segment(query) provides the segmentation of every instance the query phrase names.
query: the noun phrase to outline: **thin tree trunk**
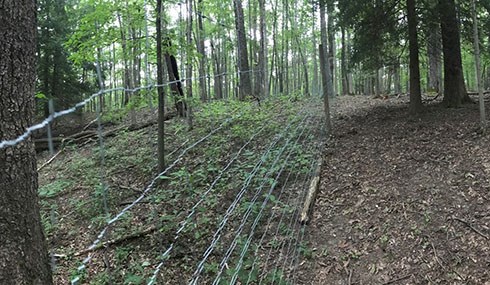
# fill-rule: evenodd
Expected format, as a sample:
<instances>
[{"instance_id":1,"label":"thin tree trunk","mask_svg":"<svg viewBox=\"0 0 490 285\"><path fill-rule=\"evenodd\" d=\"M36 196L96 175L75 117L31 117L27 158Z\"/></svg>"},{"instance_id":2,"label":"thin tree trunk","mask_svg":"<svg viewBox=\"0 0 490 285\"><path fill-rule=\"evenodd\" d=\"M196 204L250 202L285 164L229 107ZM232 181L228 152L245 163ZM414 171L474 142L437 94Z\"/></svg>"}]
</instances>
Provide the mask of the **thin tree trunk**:
<instances>
[{"instance_id":1,"label":"thin tree trunk","mask_svg":"<svg viewBox=\"0 0 490 285\"><path fill-rule=\"evenodd\" d=\"M320 11L321 39L321 43L319 49L320 61L322 77L323 92L325 119L325 129L328 135L330 135L332 131L332 127L330 115L329 98L334 96L334 91L333 89L328 60L328 43L326 23L325 14L325 5L323 1L320 1Z\"/></svg>"},{"instance_id":2,"label":"thin tree trunk","mask_svg":"<svg viewBox=\"0 0 490 285\"><path fill-rule=\"evenodd\" d=\"M156 30L157 34L156 40L157 42L157 84L159 85L158 90L158 166L159 172L163 172L165 168L165 145L164 134L165 126L164 128L165 108L165 96L163 84L163 75L164 70L163 65L163 60L162 43L163 39L162 34L162 0L157 0Z\"/></svg>"},{"instance_id":3,"label":"thin tree trunk","mask_svg":"<svg viewBox=\"0 0 490 285\"><path fill-rule=\"evenodd\" d=\"M268 60L267 53L267 34L266 17L266 13L265 0L259 0L260 20L260 45L259 60L258 64L259 68L259 73L258 80L257 84L260 86L259 91L256 95L263 98L268 97L268 77L267 64Z\"/></svg>"},{"instance_id":4,"label":"thin tree trunk","mask_svg":"<svg viewBox=\"0 0 490 285\"><path fill-rule=\"evenodd\" d=\"M315 24L316 22L317 21L313 21L312 30L312 44L315 48L313 52L313 56L314 60L312 61L313 63L313 76L312 89L313 95L317 95L319 91L319 85L318 68L318 64L316 58L320 58L316 55L318 55L318 50L316 49L317 45L317 38L315 34L316 28ZM314 11L315 7L314 9L313 7L313 13Z\"/></svg>"},{"instance_id":5,"label":"thin tree trunk","mask_svg":"<svg viewBox=\"0 0 490 285\"><path fill-rule=\"evenodd\" d=\"M206 84L206 56L204 40L204 28L202 18L203 18L202 11L202 4L203 6L202 0L198 0L198 4L197 11L198 15L197 20L198 25L197 42L198 51L201 56L199 60L199 88L201 101L206 102L208 99Z\"/></svg>"},{"instance_id":6,"label":"thin tree trunk","mask_svg":"<svg viewBox=\"0 0 490 285\"><path fill-rule=\"evenodd\" d=\"M187 102L191 101L193 96L192 81L193 68L192 59L192 55L188 48L186 52L186 84ZM190 47L192 46L192 38L193 16L193 0L186 0L187 10L187 27L186 36L187 46ZM187 104L187 118L188 124L190 131L193 127L193 124L192 103Z\"/></svg>"},{"instance_id":7,"label":"thin tree trunk","mask_svg":"<svg viewBox=\"0 0 490 285\"><path fill-rule=\"evenodd\" d=\"M480 119L481 126L484 131L486 128L486 123L485 106L483 94L482 81L481 79L482 75L481 68L480 49L479 42L478 23L475 0L472 0L473 28L474 45L475 55L476 75L477 87L479 95Z\"/></svg>"},{"instance_id":8,"label":"thin tree trunk","mask_svg":"<svg viewBox=\"0 0 490 285\"><path fill-rule=\"evenodd\" d=\"M415 0L406 0L407 8L407 13L409 33L410 66L410 112L414 114L420 112L422 107L421 94L420 80L419 57L419 51L417 31L417 24Z\"/></svg>"},{"instance_id":9,"label":"thin tree trunk","mask_svg":"<svg viewBox=\"0 0 490 285\"><path fill-rule=\"evenodd\" d=\"M342 87L342 94L345 95L349 94L348 80L347 69L347 63L346 54L347 52L345 34L345 28L342 27L341 32L341 42L342 46L341 53L341 67Z\"/></svg>"},{"instance_id":10,"label":"thin tree trunk","mask_svg":"<svg viewBox=\"0 0 490 285\"><path fill-rule=\"evenodd\" d=\"M330 67L330 71L334 94L337 94L336 77L335 73L336 69L336 60L335 62L336 54L335 36L334 21L334 5L333 1L327 1L327 12L328 20L327 18L328 40L328 59Z\"/></svg>"}]
</instances>

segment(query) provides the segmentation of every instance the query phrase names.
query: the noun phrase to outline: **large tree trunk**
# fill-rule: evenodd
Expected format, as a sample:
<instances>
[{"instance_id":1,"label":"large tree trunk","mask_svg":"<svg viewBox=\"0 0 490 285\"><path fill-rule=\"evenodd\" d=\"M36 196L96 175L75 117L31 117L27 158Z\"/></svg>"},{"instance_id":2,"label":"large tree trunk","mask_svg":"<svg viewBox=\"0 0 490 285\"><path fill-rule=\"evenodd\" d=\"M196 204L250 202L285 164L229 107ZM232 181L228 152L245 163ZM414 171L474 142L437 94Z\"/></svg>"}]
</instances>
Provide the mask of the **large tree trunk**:
<instances>
[{"instance_id":1,"label":"large tree trunk","mask_svg":"<svg viewBox=\"0 0 490 285\"><path fill-rule=\"evenodd\" d=\"M241 0L234 0L235 16L235 21L237 36L238 60L239 76L240 80L239 89L239 100L245 100L246 96L252 96L252 88L249 63L248 58L248 54L246 38L244 20L244 16L242 4Z\"/></svg>"},{"instance_id":2,"label":"large tree trunk","mask_svg":"<svg viewBox=\"0 0 490 285\"><path fill-rule=\"evenodd\" d=\"M420 80L419 57L419 50L417 32L417 24L416 13L415 0L406 0L407 8L407 12L409 35L410 70L410 113L416 113L420 112L422 107L421 94Z\"/></svg>"},{"instance_id":3,"label":"large tree trunk","mask_svg":"<svg viewBox=\"0 0 490 285\"><path fill-rule=\"evenodd\" d=\"M32 140L28 138L17 145L0 149L0 202L0 284L33 285L47 285L52 284L52 280L47 247L45 241L40 216L35 152ZM0 57L0 141L15 138L22 134L31 123L34 112L34 99L36 75L36 0L7 0L0 3Z\"/></svg>"},{"instance_id":4,"label":"large tree trunk","mask_svg":"<svg viewBox=\"0 0 490 285\"><path fill-rule=\"evenodd\" d=\"M439 9L441 24L441 29L444 60L444 93L443 104L449 107L458 107L462 104L471 101L466 91L462 65L460 35L459 22L457 18L455 2L454 0L439 0Z\"/></svg>"}]
</instances>

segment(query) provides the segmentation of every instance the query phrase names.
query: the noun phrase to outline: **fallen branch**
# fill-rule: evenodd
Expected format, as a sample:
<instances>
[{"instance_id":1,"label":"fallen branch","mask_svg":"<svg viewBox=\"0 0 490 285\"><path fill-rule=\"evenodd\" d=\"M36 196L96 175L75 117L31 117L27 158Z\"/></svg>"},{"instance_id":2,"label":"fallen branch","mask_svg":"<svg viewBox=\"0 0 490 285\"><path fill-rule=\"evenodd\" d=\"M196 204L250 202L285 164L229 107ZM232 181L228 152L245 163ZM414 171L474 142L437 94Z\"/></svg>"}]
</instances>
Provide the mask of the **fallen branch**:
<instances>
[{"instance_id":1,"label":"fallen branch","mask_svg":"<svg viewBox=\"0 0 490 285\"><path fill-rule=\"evenodd\" d=\"M455 220L460 222L464 224L473 231L487 240L489 240L490 238L486 235L477 229L473 227L470 223L460 218L454 216L449 219L454 220Z\"/></svg>"},{"instance_id":2,"label":"fallen branch","mask_svg":"<svg viewBox=\"0 0 490 285\"><path fill-rule=\"evenodd\" d=\"M63 148L61 149L47 161L37 169L37 173L38 172L48 165L53 161L60 155L58 154L61 154L63 150Z\"/></svg>"},{"instance_id":3,"label":"fallen branch","mask_svg":"<svg viewBox=\"0 0 490 285\"><path fill-rule=\"evenodd\" d=\"M321 157L318 161L314 174L312 181L310 183L309 190L304 203L303 209L300 216L300 223L304 225L308 223L311 215L313 211L313 206L315 202L319 187L320 178L322 165L323 164L323 160Z\"/></svg>"},{"instance_id":4,"label":"fallen branch","mask_svg":"<svg viewBox=\"0 0 490 285\"><path fill-rule=\"evenodd\" d=\"M88 130L87 131L85 127L81 132L76 133L66 137L61 136L52 138L52 141L55 147L69 143L82 144L90 139L97 138L98 134L98 130ZM146 121L142 123L128 126L124 125L111 129L102 133L104 138L115 136L120 130L126 129L129 131L135 131L146 128L153 125L157 123L157 120L152 120L150 121ZM41 151L47 149L49 140L48 138L42 138L34 140L35 144L36 151ZM165 114L165 120L169 120L176 116L174 112Z\"/></svg>"},{"instance_id":5,"label":"fallen branch","mask_svg":"<svg viewBox=\"0 0 490 285\"><path fill-rule=\"evenodd\" d=\"M95 118L95 119L88 123L82 130L82 131L86 131L92 124L96 122L98 118Z\"/></svg>"},{"instance_id":6,"label":"fallen branch","mask_svg":"<svg viewBox=\"0 0 490 285\"><path fill-rule=\"evenodd\" d=\"M112 246L123 242L141 237L154 232L158 229L155 225L143 231L133 233L127 236L119 237L121 238L114 239L101 243L96 246L92 248L85 249L81 251L75 252L72 256L76 257L79 256L84 255L90 252L96 251L100 249Z\"/></svg>"},{"instance_id":7,"label":"fallen branch","mask_svg":"<svg viewBox=\"0 0 490 285\"><path fill-rule=\"evenodd\" d=\"M399 278L388 281L384 283L382 283L382 285L386 285L395 283L396 282L401 281L410 277L412 275L410 274L403 276Z\"/></svg>"}]
</instances>

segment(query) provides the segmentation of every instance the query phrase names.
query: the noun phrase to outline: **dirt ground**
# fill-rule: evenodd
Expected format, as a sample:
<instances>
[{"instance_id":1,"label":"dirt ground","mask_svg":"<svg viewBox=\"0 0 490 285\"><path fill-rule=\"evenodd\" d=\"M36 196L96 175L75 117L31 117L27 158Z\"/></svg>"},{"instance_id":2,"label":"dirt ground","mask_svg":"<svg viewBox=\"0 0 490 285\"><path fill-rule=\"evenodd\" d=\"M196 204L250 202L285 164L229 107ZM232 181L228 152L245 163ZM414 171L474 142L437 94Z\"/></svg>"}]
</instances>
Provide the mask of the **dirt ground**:
<instances>
[{"instance_id":1,"label":"dirt ground","mask_svg":"<svg viewBox=\"0 0 490 285\"><path fill-rule=\"evenodd\" d=\"M490 135L479 132L478 123L479 117L477 104L457 109L446 109L435 103L429 105L420 117L409 117L407 101L401 98L384 100L361 97L340 97L333 103L335 132L324 154L325 163L322 173L320 191L312 219L305 236L307 244L313 251L312 257L301 261L297 273L298 284L477 284L490 285Z\"/></svg>"}]
</instances>

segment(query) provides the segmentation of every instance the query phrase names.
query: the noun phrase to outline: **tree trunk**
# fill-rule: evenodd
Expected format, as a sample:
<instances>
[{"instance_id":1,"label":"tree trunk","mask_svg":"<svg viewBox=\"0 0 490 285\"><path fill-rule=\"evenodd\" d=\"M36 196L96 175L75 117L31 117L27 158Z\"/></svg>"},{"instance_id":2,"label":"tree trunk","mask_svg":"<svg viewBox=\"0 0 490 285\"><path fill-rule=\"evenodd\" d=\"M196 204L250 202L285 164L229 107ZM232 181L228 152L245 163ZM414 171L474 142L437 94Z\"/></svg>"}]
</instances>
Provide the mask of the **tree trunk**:
<instances>
[{"instance_id":1,"label":"tree trunk","mask_svg":"<svg viewBox=\"0 0 490 285\"><path fill-rule=\"evenodd\" d=\"M416 113L420 112L422 107L421 94L420 80L419 57L419 50L417 32L417 19L416 13L415 0L406 0L409 36L410 70L410 113Z\"/></svg>"},{"instance_id":2,"label":"tree trunk","mask_svg":"<svg viewBox=\"0 0 490 285\"><path fill-rule=\"evenodd\" d=\"M241 0L233 0L234 5L235 17L235 21L237 37L238 58L239 80L240 80L239 87L239 99L244 101L247 96L252 96L252 88L249 63L248 58L248 54L246 36L245 32L244 17L243 9Z\"/></svg>"},{"instance_id":3,"label":"tree trunk","mask_svg":"<svg viewBox=\"0 0 490 285\"><path fill-rule=\"evenodd\" d=\"M428 90L439 94L442 90L442 85L441 52L442 49L441 44L440 30L437 25L433 25L429 30L427 38L428 38L427 45L427 51L429 67L428 76Z\"/></svg>"},{"instance_id":4,"label":"tree trunk","mask_svg":"<svg viewBox=\"0 0 490 285\"><path fill-rule=\"evenodd\" d=\"M159 172L163 172L165 168L165 161L164 157L165 145L164 134L165 126L164 128L165 106L165 97L163 83L164 79L163 74L164 71L163 64L162 39L163 41L162 32L162 0L157 0L156 30L157 34L156 42L157 42L157 84L159 85L158 90L158 166Z\"/></svg>"},{"instance_id":5,"label":"tree trunk","mask_svg":"<svg viewBox=\"0 0 490 285\"><path fill-rule=\"evenodd\" d=\"M313 72L312 91L313 95L318 95L319 91L319 84L318 69L318 65L317 60L313 60ZM315 59L320 57L317 56L318 52L316 49L317 45L317 39L315 34L316 28L315 23L316 25L316 21L313 21L312 30L312 44L315 49L313 52L313 58ZM314 9L313 7L313 13L314 11L315 7Z\"/></svg>"},{"instance_id":6,"label":"tree trunk","mask_svg":"<svg viewBox=\"0 0 490 285\"><path fill-rule=\"evenodd\" d=\"M266 15L266 11L265 0L259 0L260 20L260 49L258 65L259 67L259 71L258 82L255 84L260 85L259 92L254 95L264 98L268 96L268 89L269 89L267 85L268 81L267 62L267 36Z\"/></svg>"},{"instance_id":7,"label":"tree trunk","mask_svg":"<svg viewBox=\"0 0 490 285\"><path fill-rule=\"evenodd\" d=\"M341 45L342 43L341 51L341 67L342 87L342 94L344 95L348 95L349 93L347 67L347 62L346 55L347 51L345 35L345 28L342 27L341 32Z\"/></svg>"},{"instance_id":8,"label":"tree trunk","mask_svg":"<svg viewBox=\"0 0 490 285\"><path fill-rule=\"evenodd\" d=\"M479 38L478 27L476 7L475 0L472 0L472 7L473 25L473 29L474 45L475 55L476 75L477 87L479 95L480 119L481 127L484 131L486 128L486 122L485 107L484 100L482 83L481 76L482 78L480 53Z\"/></svg>"},{"instance_id":9,"label":"tree trunk","mask_svg":"<svg viewBox=\"0 0 490 285\"><path fill-rule=\"evenodd\" d=\"M184 93L182 87L178 70L178 64L176 59L174 55L170 54L169 51L172 45L171 41L168 37L165 41L166 52L165 53L165 58L167 69L168 77L172 93L175 103L175 107L180 117L185 117L186 113L186 105L184 101Z\"/></svg>"},{"instance_id":10,"label":"tree trunk","mask_svg":"<svg viewBox=\"0 0 490 285\"><path fill-rule=\"evenodd\" d=\"M0 171L0 239L1 243L0 258L0 284L33 285L47 285L52 284L52 280L47 247L44 237L41 220L37 190L38 186L34 145L30 137L17 145L0 149L0 160L2 164ZM7 0L1 2L0 7L0 61L0 120L0 141L15 138L22 134L31 123L35 108L34 101L36 74L36 36L37 32L36 21L36 1L26 0Z\"/></svg>"},{"instance_id":11,"label":"tree trunk","mask_svg":"<svg viewBox=\"0 0 490 285\"><path fill-rule=\"evenodd\" d=\"M199 88L201 101L206 102L208 99L206 84L206 58L204 38L204 30L202 18L203 17L202 12L202 4L203 6L202 0L199 0L198 3L197 13L198 13L197 21L198 25L197 42L198 51L201 56L199 60Z\"/></svg>"},{"instance_id":12,"label":"tree trunk","mask_svg":"<svg viewBox=\"0 0 490 285\"><path fill-rule=\"evenodd\" d=\"M401 82L400 63L398 62L396 62L393 68L394 76L394 91L396 95L401 94L402 92Z\"/></svg>"},{"instance_id":13,"label":"tree trunk","mask_svg":"<svg viewBox=\"0 0 490 285\"><path fill-rule=\"evenodd\" d=\"M193 96L192 81L193 68L192 59L192 55L189 49L192 44L192 37L193 15L193 0L186 0L187 10L187 24L186 39L188 48L186 52L186 90L188 103ZM187 105L187 120L189 129L193 129L193 120L192 107L192 103Z\"/></svg>"},{"instance_id":14,"label":"tree trunk","mask_svg":"<svg viewBox=\"0 0 490 285\"><path fill-rule=\"evenodd\" d=\"M459 22L457 18L455 2L454 0L439 0L439 9L441 24L441 29L444 60L444 93L443 104L448 107L459 107L460 105L471 101L466 91L462 66L460 35Z\"/></svg>"},{"instance_id":15,"label":"tree trunk","mask_svg":"<svg viewBox=\"0 0 490 285\"><path fill-rule=\"evenodd\" d=\"M333 97L334 93L333 86L330 73L330 69L328 61L328 44L326 23L325 16L325 5L323 1L320 1L320 11L321 39L321 43L319 48L320 62L323 89L324 105L325 118L326 122L325 128L328 135L330 135L332 131L332 127L330 115L329 101L329 97Z\"/></svg>"},{"instance_id":16,"label":"tree trunk","mask_svg":"<svg viewBox=\"0 0 490 285\"><path fill-rule=\"evenodd\" d=\"M327 1L326 6L328 18L327 20L328 38L328 60L330 68L330 72L334 94L337 94L336 79L335 71L336 69L335 55L336 53L335 39L334 20L334 5L333 1Z\"/></svg>"}]
</instances>

